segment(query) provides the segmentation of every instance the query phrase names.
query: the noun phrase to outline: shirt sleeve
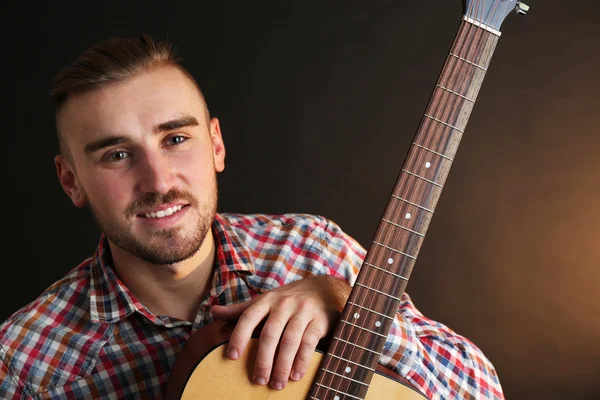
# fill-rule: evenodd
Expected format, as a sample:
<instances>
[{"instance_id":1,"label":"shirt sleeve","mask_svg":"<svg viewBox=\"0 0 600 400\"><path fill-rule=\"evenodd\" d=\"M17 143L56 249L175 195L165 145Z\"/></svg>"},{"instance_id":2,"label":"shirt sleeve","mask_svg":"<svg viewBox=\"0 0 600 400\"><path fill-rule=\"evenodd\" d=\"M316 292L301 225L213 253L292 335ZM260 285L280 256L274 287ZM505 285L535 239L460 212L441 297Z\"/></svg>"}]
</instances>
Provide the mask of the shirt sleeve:
<instances>
[{"instance_id":1,"label":"shirt sleeve","mask_svg":"<svg viewBox=\"0 0 600 400\"><path fill-rule=\"evenodd\" d=\"M23 390L17 383L16 378L13 377L4 361L4 352L2 348L0 348L0 399L11 400L31 398L31 396L25 394Z\"/></svg>"},{"instance_id":2,"label":"shirt sleeve","mask_svg":"<svg viewBox=\"0 0 600 400\"><path fill-rule=\"evenodd\" d=\"M459 335L444 325L427 318L415 307L409 295L404 292L379 362L398 373L432 399L504 399L501 386L496 372L492 364L474 344L464 337ZM341 230L334 222L327 220L322 239L324 250L323 255L328 261L332 276L344 277L353 286L366 252L355 240Z\"/></svg>"}]
</instances>

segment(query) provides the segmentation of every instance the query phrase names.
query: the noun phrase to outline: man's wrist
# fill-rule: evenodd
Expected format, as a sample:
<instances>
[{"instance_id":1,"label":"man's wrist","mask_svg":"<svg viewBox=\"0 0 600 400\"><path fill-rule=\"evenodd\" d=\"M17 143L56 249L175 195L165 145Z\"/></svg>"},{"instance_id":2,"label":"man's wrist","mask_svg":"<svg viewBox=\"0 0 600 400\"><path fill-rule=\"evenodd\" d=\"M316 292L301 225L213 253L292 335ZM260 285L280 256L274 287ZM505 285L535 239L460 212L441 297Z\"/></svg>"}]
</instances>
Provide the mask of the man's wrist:
<instances>
[{"instance_id":1,"label":"man's wrist","mask_svg":"<svg viewBox=\"0 0 600 400\"><path fill-rule=\"evenodd\" d=\"M332 302L333 308L337 310L340 314L344 308L349 296L352 289L349 284L345 279L329 276L324 276L324 284L326 285L327 291Z\"/></svg>"}]
</instances>

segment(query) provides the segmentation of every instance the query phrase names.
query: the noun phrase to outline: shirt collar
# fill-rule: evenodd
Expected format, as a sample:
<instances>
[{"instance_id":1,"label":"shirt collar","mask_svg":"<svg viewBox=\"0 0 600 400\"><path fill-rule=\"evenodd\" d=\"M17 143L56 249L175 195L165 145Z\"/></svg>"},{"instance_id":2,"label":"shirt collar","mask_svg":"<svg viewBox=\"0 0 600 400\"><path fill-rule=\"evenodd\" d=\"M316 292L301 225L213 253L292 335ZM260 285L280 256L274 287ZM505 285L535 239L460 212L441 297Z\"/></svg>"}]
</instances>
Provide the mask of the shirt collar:
<instances>
[{"instance_id":1,"label":"shirt collar","mask_svg":"<svg viewBox=\"0 0 600 400\"><path fill-rule=\"evenodd\" d=\"M107 238L102 234L100 241L91 263L90 292L90 313L92 322L104 322L113 323L127 317L137 311L142 313L143 315L152 317L149 311L140 303L116 274L113 268L113 263L112 256Z\"/></svg>"},{"instance_id":2,"label":"shirt collar","mask_svg":"<svg viewBox=\"0 0 600 400\"><path fill-rule=\"evenodd\" d=\"M254 274L254 268L252 259L249 248L239 235L235 231L230 223L222 216L217 214L214 221L213 228L213 232L216 245L216 250L219 263L221 269L225 268L230 271L244 272Z\"/></svg>"},{"instance_id":3,"label":"shirt collar","mask_svg":"<svg viewBox=\"0 0 600 400\"><path fill-rule=\"evenodd\" d=\"M137 311L153 323L163 325L163 320L152 314L133 294L119 278L114 271L112 256L107 238L102 233L99 245L91 261L90 288L90 311L91 321L95 323L100 322L116 323ZM247 246L235 232L230 224L221 216L217 213L212 227L216 248L218 267L221 272L228 271L253 274L254 269L250 252Z\"/></svg>"}]
</instances>

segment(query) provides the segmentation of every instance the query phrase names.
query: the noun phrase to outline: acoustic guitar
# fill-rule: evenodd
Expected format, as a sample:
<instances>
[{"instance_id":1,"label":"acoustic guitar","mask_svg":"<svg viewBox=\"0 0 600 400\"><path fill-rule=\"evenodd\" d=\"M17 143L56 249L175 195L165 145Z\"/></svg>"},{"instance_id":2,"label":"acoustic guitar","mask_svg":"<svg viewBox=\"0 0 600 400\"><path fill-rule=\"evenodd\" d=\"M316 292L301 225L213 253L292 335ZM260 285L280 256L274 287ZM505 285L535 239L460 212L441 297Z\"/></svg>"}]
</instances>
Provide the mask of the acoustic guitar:
<instances>
[{"instance_id":1,"label":"acoustic guitar","mask_svg":"<svg viewBox=\"0 0 600 400\"><path fill-rule=\"evenodd\" d=\"M457 34L398 178L393 189L350 295L325 352L316 352L308 373L300 382L290 382L284 390L279 391L252 383L251 375L259 339L252 339L246 351L238 361L231 361L226 356L226 345L233 328L231 324L216 322L198 330L188 341L175 362L165 393L166 400L185 399L290 399L339 400L372 399L422 399L426 398L398 375L378 364L386 339L456 153L500 35L499 27L511 11L524 15L530 7L515 0L467 0L464 15Z\"/></svg>"}]
</instances>

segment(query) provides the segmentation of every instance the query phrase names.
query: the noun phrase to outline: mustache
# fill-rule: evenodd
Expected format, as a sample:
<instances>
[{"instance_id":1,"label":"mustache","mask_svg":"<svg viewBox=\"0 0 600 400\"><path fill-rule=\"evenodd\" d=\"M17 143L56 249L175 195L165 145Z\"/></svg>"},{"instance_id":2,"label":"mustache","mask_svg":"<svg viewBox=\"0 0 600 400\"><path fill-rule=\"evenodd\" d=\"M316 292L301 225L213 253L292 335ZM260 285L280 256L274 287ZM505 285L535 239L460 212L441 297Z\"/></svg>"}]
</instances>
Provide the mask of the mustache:
<instances>
[{"instance_id":1,"label":"mustache","mask_svg":"<svg viewBox=\"0 0 600 400\"><path fill-rule=\"evenodd\" d=\"M193 195L190 192L173 189L163 195L156 193L148 193L141 199L136 201L129 206L126 211L126 216L132 217L137 215L149 208L153 208L157 207L178 201L185 201L189 203L193 206L197 206L197 201Z\"/></svg>"}]
</instances>

